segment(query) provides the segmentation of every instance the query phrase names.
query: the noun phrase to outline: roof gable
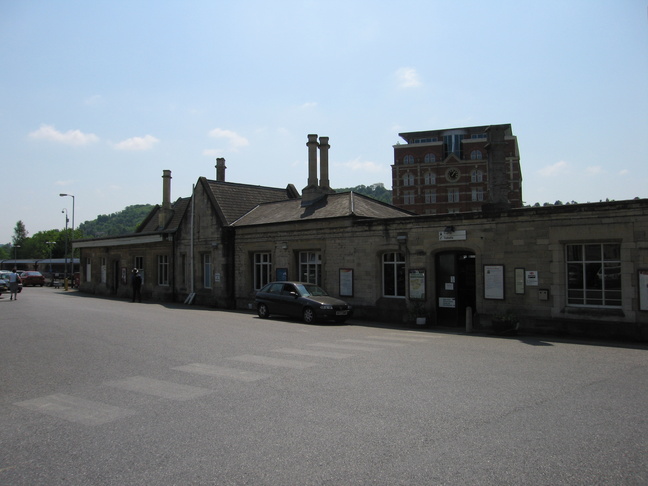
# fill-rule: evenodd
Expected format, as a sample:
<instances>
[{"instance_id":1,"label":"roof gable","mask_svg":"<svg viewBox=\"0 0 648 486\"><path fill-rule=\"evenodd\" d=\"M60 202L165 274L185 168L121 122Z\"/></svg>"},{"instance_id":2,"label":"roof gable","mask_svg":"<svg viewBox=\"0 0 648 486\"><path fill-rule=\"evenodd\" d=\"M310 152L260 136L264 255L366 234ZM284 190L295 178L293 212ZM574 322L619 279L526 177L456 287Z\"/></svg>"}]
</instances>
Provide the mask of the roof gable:
<instances>
[{"instance_id":1,"label":"roof gable","mask_svg":"<svg viewBox=\"0 0 648 486\"><path fill-rule=\"evenodd\" d=\"M284 189L208 180L202 176L199 181L203 184L213 201L214 206L219 213L224 225L229 225L257 206L265 203L281 201L296 200L299 196L297 191L291 184Z\"/></svg>"}]
</instances>

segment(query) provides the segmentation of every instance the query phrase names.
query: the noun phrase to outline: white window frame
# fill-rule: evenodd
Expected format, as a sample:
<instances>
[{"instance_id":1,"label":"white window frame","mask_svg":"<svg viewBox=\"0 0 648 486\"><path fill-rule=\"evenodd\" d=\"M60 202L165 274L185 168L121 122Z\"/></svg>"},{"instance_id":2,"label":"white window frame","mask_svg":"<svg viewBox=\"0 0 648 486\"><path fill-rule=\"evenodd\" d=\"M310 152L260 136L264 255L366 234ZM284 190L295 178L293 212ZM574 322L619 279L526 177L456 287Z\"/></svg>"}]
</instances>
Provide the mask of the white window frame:
<instances>
[{"instance_id":1,"label":"white window frame","mask_svg":"<svg viewBox=\"0 0 648 486\"><path fill-rule=\"evenodd\" d=\"M617 242L594 242L592 243L574 243L565 245L566 297L568 306L576 307L617 309L622 307L622 300L623 294L621 268L621 245ZM580 258L577 259L569 256L574 253L569 251L572 248L576 249L580 247ZM601 288L595 287L598 282Z\"/></svg>"},{"instance_id":2,"label":"white window frame","mask_svg":"<svg viewBox=\"0 0 648 486\"><path fill-rule=\"evenodd\" d=\"M157 255L157 278L158 276L157 282L158 286L169 286L169 256L165 254L166 255Z\"/></svg>"},{"instance_id":3,"label":"white window frame","mask_svg":"<svg viewBox=\"0 0 648 486\"><path fill-rule=\"evenodd\" d=\"M212 268L211 253L205 253L202 255L203 273L203 287L207 289L212 289Z\"/></svg>"},{"instance_id":4,"label":"white window frame","mask_svg":"<svg viewBox=\"0 0 648 486\"><path fill-rule=\"evenodd\" d=\"M259 290L272 280L272 254L268 252L258 252L253 254L253 266L254 268L253 273L254 275L253 280L254 290Z\"/></svg>"},{"instance_id":5,"label":"white window frame","mask_svg":"<svg viewBox=\"0 0 648 486\"><path fill-rule=\"evenodd\" d=\"M406 283L405 258L403 254L399 252L387 252L382 255L382 291L383 297L406 298ZM393 288L393 291L387 291Z\"/></svg>"},{"instance_id":6,"label":"white window frame","mask_svg":"<svg viewBox=\"0 0 648 486\"><path fill-rule=\"evenodd\" d=\"M458 202L460 201L460 193L458 188L449 188L448 191L448 201L449 203Z\"/></svg>"},{"instance_id":7,"label":"white window frame","mask_svg":"<svg viewBox=\"0 0 648 486\"><path fill-rule=\"evenodd\" d=\"M316 251L303 251L299 253L299 273L301 281L311 283L322 287L322 262L321 253Z\"/></svg>"},{"instance_id":8,"label":"white window frame","mask_svg":"<svg viewBox=\"0 0 648 486\"><path fill-rule=\"evenodd\" d=\"M436 174L432 172L426 172L424 175L424 184L427 185L435 185L436 183Z\"/></svg>"}]
</instances>

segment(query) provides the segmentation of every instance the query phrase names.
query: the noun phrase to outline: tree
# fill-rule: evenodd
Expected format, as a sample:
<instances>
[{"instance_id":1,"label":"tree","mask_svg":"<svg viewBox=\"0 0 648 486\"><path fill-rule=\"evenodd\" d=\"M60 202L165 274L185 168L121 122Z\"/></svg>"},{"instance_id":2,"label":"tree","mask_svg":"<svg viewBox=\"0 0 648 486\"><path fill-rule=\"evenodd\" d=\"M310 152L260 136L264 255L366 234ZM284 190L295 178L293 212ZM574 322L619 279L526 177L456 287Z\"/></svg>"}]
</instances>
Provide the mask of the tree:
<instances>
[{"instance_id":1,"label":"tree","mask_svg":"<svg viewBox=\"0 0 648 486\"><path fill-rule=\"evenodd\" d=\"M22 244L27 237L28 233L22 220L19 220L14 228L14 235L12 238L12 246L22 246Z\"/></svg>"}]
</instances>

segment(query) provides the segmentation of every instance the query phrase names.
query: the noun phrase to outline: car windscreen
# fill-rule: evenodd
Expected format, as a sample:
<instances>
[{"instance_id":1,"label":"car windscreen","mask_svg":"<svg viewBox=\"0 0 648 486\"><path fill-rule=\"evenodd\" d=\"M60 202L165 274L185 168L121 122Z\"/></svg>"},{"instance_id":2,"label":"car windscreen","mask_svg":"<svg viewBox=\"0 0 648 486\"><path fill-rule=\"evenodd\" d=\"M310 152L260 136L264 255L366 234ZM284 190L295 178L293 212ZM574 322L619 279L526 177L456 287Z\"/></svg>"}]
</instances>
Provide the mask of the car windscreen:
<instances>
[{"instance_id":1,"label":"car windscreen","mask_svg":"<svg viewBox=\"0 0 648 486\"><path fill-rule=\"evenodd\" d=\"M313 284L302 284L297 286L299 293L303 296L324 296L328 295L324 290L317 286Z\"/></svg>"}]
</instances>

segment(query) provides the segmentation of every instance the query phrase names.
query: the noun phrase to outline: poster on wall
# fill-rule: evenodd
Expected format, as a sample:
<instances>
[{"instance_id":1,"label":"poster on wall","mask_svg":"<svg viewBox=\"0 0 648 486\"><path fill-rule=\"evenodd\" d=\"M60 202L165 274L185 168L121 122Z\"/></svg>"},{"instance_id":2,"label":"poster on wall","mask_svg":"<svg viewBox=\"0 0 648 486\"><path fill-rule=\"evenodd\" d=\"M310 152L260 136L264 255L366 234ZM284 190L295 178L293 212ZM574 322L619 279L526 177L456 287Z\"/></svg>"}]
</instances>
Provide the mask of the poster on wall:
<instances>
[{"instance_id":1,"label":"poster on wall","mask_svg":"<svg viewBox=\"0 0 648 486\"><path fill-rule=\"evenodd\" d=\"M417 300L425 300L425 270L421 269L410 269L409 274L409 285L410 299Z\"/></svg>"},{"instance_id":2,"label":"poster on wall","mask_svg":"<svg viewBox=\"0 0 648 486\"><path fill-rule=\"evenodd\" d=\"M288 272L287 268L277 268L276 271L276 280L279 281L284 281L288 280Z\"/></svg>"},{"instance_id":3,"label":"poster on wall","mask_svg":"<svg viewBox=\"0 0 648 486\"><path fill-rule=\"evenodd\" d=\"M340 296L353 297L353 270L348 268L343 268L339 270L339 280Z\"/></svg>"},{"instance_id":4,"label":"poster on wall","mask_svg":"<svg viewBox=\"0 0 648 486\"><path fill-rule=\"evenodd\" d=\"M539 279L538 272L536 271L527 271L526 274L526 285L529 286L538 286Z\"/></svg>"},{"instance_id":5,"label":"poster on wall","mask_svg":"<svg viewBox=\"0 0 648 486\"><path fill-rule=\"evenodd\" d=\"M640 311L648 311L648 270L639 270L639 291Z\"/></svg>"},{"instance_id":6,"label":"poster on wall","mask_svg":"<svg viewBox=\"0 0 648 486\"><path fill-rule=\"evenodd\" d=\"M504 265L484 265L484 298L487 299L504 300Z\"/></svg>"},{"instance_id":7,"label":"poster on wall","mask_svg":"<svg viewBox=\"0 0 648 486\"><path fill-rule=\"evenodd\" d=\"M525 268L515 268L515 294L525 294Z\"/></svg>"}]
</instances>

